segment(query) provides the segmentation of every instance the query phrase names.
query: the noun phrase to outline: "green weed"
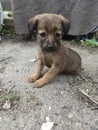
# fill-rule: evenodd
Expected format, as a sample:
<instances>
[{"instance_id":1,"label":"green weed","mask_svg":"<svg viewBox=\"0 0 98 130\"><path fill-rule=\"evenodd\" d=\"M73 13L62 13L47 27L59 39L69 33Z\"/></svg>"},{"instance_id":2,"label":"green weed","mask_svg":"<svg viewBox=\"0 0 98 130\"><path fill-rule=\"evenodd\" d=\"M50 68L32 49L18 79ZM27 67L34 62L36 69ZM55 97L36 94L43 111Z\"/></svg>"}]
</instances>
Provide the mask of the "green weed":
<instances>
[{"instance_id":1,"label":"green weed","mask_svg":"<svg viewBox=\"0 0 98 130\"><path fill-rule=\"evenodd\" d=\"M88 40L84 41L84 45L85 44L89 46L98 47L98 41L97 43L95 39L90 39L92 40L86 39Z\"/></svg>"},{"instance_id":2,"label":"green weed","mask_svg":"<svg viewBox=\"0 0 98 130\"><path fill-rule=\"evenodd\" d=\"M17 92L10 92L9 94L5 95L5 99L8 100L12 101L16 101L20 99L20 94Z\"/></svg>"}]
</instances>

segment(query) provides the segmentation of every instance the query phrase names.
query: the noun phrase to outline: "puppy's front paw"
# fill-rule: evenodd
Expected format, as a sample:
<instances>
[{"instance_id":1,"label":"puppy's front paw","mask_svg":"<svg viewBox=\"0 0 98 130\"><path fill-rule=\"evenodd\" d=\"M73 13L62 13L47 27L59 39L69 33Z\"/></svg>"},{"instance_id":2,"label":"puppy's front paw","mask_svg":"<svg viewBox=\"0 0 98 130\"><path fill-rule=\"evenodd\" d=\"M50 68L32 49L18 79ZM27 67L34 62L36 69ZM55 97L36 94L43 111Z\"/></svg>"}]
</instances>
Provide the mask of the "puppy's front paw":
<instances>
[{"instance_id":1,"label":"puppy's front paw","mask_svg":"<svg viewBox=\"0 0 98 130\"><path fill-rule=\"evenodd\" d=\"M28 81L31 83L36 81L37 80L37 76L35 75L33 75L29 77Z\"/></svg>"},{"instance_id":2,"label":"puppy's front paw","mask_svg":"<svg viewBox=\"0 0 98 130\"><path fill-rule=\"evenodd\" d=\"M34 87L37 88L41 88L43 86L41 82L38 80L34 82Z\"/></svg>"}]
</instances>

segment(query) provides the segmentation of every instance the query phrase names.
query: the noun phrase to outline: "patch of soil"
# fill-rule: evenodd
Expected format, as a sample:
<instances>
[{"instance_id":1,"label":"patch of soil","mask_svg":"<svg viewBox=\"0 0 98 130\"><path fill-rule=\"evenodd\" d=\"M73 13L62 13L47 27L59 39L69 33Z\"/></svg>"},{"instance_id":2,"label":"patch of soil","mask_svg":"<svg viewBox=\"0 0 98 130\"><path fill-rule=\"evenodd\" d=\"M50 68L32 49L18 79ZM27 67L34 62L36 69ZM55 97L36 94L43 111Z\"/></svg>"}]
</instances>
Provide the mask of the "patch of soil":
<instances>
[{"instance_id":1,"label":"patch of soil","mask_svg":"<svg viewBox=\"0 0 98 130\"><path fill-rule=\"evenodd\" d=\"M61 74L56 76L52 82L39 89L34 88L33 84L28 83L27 79L31 73L33 73L36 67L37 63L36 59L37 55L37 47L35 42L29 41L24 40L18 37L13 36L12 38L7 37L3 37L0 46L0 130L40 130L43 122L45 122L46 117L49 117L49 120L54 122L53 130L66 130L64 129L73 130L98 130L98 105L91 100L86 96L78 90L82 90L92 97L94 97L98 102L98 48L86 47L87 46L72 45L68 43L67 45L78 52L82 58L82 70L79 75L72 76L70 75L63 75ZM17 92L21 94L20 98L17 102L11 101L12 105L11 109L5 110L1 109L3 105L6 101L4 97L11 90L11 92ZM48 69L49 68L44 68L43 75ZM14 86L13 90L10 89Z\"/></svg>"}]
</instances>

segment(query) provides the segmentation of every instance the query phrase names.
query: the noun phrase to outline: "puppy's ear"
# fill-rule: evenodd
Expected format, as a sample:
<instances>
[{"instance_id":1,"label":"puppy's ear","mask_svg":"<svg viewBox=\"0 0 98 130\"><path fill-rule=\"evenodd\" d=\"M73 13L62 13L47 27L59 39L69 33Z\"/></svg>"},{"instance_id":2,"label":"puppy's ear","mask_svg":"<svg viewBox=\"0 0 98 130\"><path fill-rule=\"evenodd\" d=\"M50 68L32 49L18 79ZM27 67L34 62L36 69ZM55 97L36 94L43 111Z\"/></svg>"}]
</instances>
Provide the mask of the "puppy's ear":
<instances>
[{"instance_id":1,"label":"puppy's ear","mask_svg":"<svg viewBox=\"0 0 98 130\"><path fill-rule=\"evenodd\" d=\"M38 19L35 15L35 17L29 19L28 24L28 28L29 32L33 34L33 33L36 34L38 25Z\"/></svg>"},{"instance_id":2,"label":"puppy's ear","mask_svg":"<svg viewBox=\"0 0 98 130\"><path fill-rule=\"evenodd\" d=\"M70 27L70 23L68 19L67 19L61 15L59 15L59 16L61 20L62 32L63 30L63 35L67 35L68 32Z\"/></svg>"},{"instance_id":3,"label":"puppy's ear","mask_svg":"<svg viewBox=\"0 0 98 130\"><path fill-rule=\"evenodd\" d=\"M70 25L69 21L63 22L65 21L61 21L62 28L64 35L67 35L68 31L69 31Z\"/></svg>"}]
</instances>

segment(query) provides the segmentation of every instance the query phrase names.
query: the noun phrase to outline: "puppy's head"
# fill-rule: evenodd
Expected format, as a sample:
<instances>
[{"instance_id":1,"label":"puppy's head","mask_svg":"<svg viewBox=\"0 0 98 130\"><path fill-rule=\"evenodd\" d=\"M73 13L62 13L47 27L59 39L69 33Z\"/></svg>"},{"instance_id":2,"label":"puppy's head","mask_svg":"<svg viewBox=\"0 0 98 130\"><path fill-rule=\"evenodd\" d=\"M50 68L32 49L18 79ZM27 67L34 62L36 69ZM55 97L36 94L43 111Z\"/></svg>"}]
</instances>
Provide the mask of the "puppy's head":
<instances>
[{"instance_id":1,"label":"puppy's head","mask_svg":"<svg viewBox=\"0 0 98 130\"><path fill-rule=\"evenodd\" d=\"M61 15L52 14L44 13L46 14L41 14L34 17L30 19L29 18L29 22L28 24L29 30L31 33L35 33L39 44L43 51L49 52L53 52L57 50L60 46L63 35L66 35L68 31L70 26L70 22L64 17Z\"/></svg>"}]
</instances>

